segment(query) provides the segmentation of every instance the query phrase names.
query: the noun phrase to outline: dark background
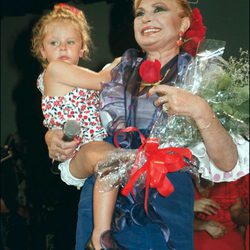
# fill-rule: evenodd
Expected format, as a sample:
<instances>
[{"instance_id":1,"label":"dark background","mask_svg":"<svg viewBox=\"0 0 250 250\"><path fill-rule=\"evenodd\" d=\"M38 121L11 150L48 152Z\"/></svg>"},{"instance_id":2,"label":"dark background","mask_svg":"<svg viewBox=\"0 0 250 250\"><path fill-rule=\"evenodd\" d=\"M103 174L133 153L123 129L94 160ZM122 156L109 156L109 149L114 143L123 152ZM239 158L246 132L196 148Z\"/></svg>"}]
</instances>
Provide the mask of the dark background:
<instances>
[{"instance_id":1,"label":"dark background","mask_svg":"<svg viewBox=\"0 0 250 250\"><path fill-rule=\"evenodd\" d=\"M42 116L40 106L40 94L36 87L36 79L41 70L39 63L30 55L30 39L32 27L39 17L51 8L58 2L67 2L85 11L88 20L92 28L92 36L95 47L92 52L91 61L80 63L94 70L100 70L104 65L123 53L125 49L137 46L133 38L131 0L95 0L59 1L37 0L17 0L5 1L1 0L1 159L7 155L9 150L15 155L9 159L1 162L1 196L8 200L9 207L16 209L19 205L28 208L29 214L25 219L27 231L26 235L29 243L25 243L23 249L37 250L52 249L68 250L73 248L75 229L77 205L79 192L76 188L68 186L61 181L59 176L52 174L50 170L51 162L47 155L47 149L44 142L45 130L42 125ZM207 28L207 38L227 41L224 57L237 56L240 48L249 49L249 0L211 0L201 1L193 7L199 7L203 16L203 20ZM22 204L18 204L16 197L20 191L20 185L24 179L26 185L24 193L25 199ZM10 250L22 249L14 247ZM13 198L17 204L13 204Z\"/></svg>"}]
</instances>

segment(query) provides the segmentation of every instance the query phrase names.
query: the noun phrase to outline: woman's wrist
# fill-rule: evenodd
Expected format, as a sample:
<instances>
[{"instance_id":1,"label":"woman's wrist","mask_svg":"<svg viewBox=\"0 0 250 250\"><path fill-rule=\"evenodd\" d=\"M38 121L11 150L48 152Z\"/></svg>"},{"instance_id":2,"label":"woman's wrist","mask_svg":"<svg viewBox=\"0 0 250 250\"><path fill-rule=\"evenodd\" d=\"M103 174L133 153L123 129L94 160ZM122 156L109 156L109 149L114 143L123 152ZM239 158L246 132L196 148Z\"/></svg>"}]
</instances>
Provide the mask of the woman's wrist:
<instances>
[{"instance_id":1,"label":"woman's wrist","mask_svg":"<svg viewBox=\"0 0 250 250\"><path fill-rule=\"evenodd\" d=\"M199 122L197 125L200 131L201 130L209 129L212 125L216 117L217 116L213 113L211 117L204 119L200 121Z\"/></svg>"},{"instance_id":2,"label":"woman's wrist","mask_svg":"<svg viewBox=\"0 0 250 250\"><path fill-rule=\"evenodd\" d=\"M195 220L195 230L198 231L207 231L207 222L197 218Z\"/></svg>"},{"instance_id":3,"label":"woman's wrist","mask_svg":"<svg viewBox=\"0 0 250 250\"><path fill-rule=\"evenodd\" d=\"M209 105L205 100L201 98L201 101L198 106L199 106L200 112L195 114L195 116L193 116L194 121L195 119L196 124L200 131L201 130L205 130L210 128L213 124L216 118L216 116L215 114Z\"/></svg>"}]
</instances>

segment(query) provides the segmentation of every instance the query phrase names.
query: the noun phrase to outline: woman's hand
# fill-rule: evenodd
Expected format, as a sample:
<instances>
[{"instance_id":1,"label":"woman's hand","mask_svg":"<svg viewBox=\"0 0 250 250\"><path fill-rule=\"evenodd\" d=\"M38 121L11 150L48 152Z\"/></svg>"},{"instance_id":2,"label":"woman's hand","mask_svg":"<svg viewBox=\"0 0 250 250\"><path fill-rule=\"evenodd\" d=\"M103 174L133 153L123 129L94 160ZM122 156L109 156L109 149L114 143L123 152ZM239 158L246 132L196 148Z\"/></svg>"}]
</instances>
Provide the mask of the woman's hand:
<instances>
[{"instance_id":1,"label":"woman's hand","mask_svg":"<svg viewBox=\"0 0 250 250\"><path fill-rule=\"evenodd\" d=\"M183 89L171 86L163 85L159 85L151 88L148 93L149 96L153 94L158 94L159 98L155 102L155 106L163 105L163 109L170 115L179 115L191 117L195 122L199 130L203 140L204 146L205 144L207 154L216 167L224 171L230 171L236 166L238 158L238 153L235 145L230 135L221 124L215 115L212 109L209 105L206 100Z\"/></svg>"},{"instance_id":2,"label":"woman's hand","mask_svg":"<svg viewBox=\"0 0 250 250\"><path fill-rule=\"evenodd\" d=\"M78 141L74 140L70 142L66 142L62 140L63 135L63 131L61 129L57 129L55 130L51 130L47 131L45 135L45 139L48 149L49 153L49 157L54 160L60 161L64 161L74 156L75 150L77 146L79 143Z\"/></svg>"},{"instance_id":3,"label":"woman's hand","mask_svg":"<svg viewBox=\"0 0 250 250\"><path fill-rule=\"evenodd\" d=\"M194 120L198 120L199 118L209 116L212 111L210 107L206 101L199 96L195 95L190 92L183 89L171 86L163 85L153 86L149 91L148 94L150 96L154 94L158 94L159 98L155 101L155 105L158 106L163 105L163 108L166 109L169 115L179 115L188 116L194 119Z\"/></svg>"},{"instance_id":4,"label":"woman's hand","mask_svg":"<svg viewBox=\"0 0 250 250\"><path fill-rule=\"evenodd\" d=\"M225 235L226 233L226 229L221 223L214 221L206 221L208 222L203 222L205 223L204 227L208 234L210 234L213 239L217 239Z\"/></svg>"},{"instance_id":5,"label":"woman's hand","mask_svg":"<svg viewBox=\"0 0 250 250\"><path fill-rule=\"evenodd\" d=\"M194 205L194 212L201 212L206 214L207 215L211 215L216 214L218 209L220 208L219 204L211 199L206 198L202 198L198 200L195 200Z\"/></svg>"}]
</instances>

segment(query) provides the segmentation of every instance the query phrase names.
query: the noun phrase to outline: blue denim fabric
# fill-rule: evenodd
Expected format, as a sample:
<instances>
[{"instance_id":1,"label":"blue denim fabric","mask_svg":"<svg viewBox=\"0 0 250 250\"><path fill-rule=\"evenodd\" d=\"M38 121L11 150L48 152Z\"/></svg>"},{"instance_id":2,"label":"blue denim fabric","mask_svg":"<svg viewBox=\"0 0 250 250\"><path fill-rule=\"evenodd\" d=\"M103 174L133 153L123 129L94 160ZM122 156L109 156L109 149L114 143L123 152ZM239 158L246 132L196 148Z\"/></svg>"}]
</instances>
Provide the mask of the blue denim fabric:
<instances>
[{"instance_id":1,"label":"blue denim fabric","mask_svg":"<svg viewBox=\"0 0 250 250\"><path fill-rule=\"evenodd\" d=\"M193 250L193 210L194 194L191 176L187 173L171 173L167 175L174 186L175 190L169 197L165 198L159 195L157 195L155 199L152 200L152 204L160 215L164 223L166 223L170 229L170 238L176 250ZM133 223L124 227L124 231L117 232L115 236L119 243L131 250L163 250L168 248L162 234L161 233L159 225L150 223L144 226L140 226ZM78 219L76 237L76 250L83 250L91 235L93 225L92 204L93 185L95 180L92 176L85 183L82 189L80 199L78 211Z\"/></svg>"}]
</instances>

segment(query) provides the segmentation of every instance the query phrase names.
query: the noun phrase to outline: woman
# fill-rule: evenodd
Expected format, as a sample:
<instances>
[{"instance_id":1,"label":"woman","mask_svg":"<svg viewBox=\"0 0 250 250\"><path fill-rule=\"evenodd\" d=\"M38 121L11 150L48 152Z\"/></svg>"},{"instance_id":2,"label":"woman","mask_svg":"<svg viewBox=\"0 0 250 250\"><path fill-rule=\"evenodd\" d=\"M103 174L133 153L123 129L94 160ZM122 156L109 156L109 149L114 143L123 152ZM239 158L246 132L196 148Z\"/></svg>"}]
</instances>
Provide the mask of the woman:
<instances>
[{"instance_id":1,"label":"woman","mask_svg":"<svg viewBox=\"0 0 250 250\"><path fill-rule=\"evenodd\" d=\"M161 75L164 76L169 69L167 76L162 79L161 84L150 89L141 85L141 80L138 72L142 59L138 57L135 50L128 50L121 59L121 63L113 70L113 78L111 82L106 84L101 94L103 118L103 123L111 135L119 128L131 126L137 127L147 136L155 120L156 106L167 105L169 115L182 115L191 117L195 122L201 133L207 154L203 159L203 164L211 164L211 168L216 166L225 172L240 168L237 164L238 157L237 148L230 135L224 129L205 100L184 90L167 85L175 80L180 70L184 69L191 57L186 53L181 52L180 45L183 39L183 35L189 29L191 21L191 10L186 0L135 0L134 4L135 14L134 26L135 38L142 49L146 54L146 59L153 60L158 59L161 64ZM141 250L152 249L159 250L166 249L193 250L193 210L194 194L192 180L190 174L182 172L168 173L168 177L176 190L169 197L165 198L154 193L150 194L149 217L145 216L140 192L135 199L120 197L117 205L116 228L122 229L114 235L120 244L131 250ZM92 195L94 179L92 178L86 181L83 187L79 205L76 249L83 249L91 234L92 228ZM59 154L63 160L70 158L77 142L65 143L60 139L62 135L62 131L53 131L46 134L46 141L48 145L50 158L55 158ZM86 146L86 156L82 166L94 165L102 159L102 152L96 150L96 143L101 144L105 142L95 142ZM117 95L114 111L107 110L108 96L112 96L112 88ZM79 170L69 169L73 176L77 178L83 178ZM129 146L135 148L139 146L140 141L134 138ZM112 141L112 136L107 139ZM127 144L126 140L123 144Z\"/></svg>"}]
</instances>

